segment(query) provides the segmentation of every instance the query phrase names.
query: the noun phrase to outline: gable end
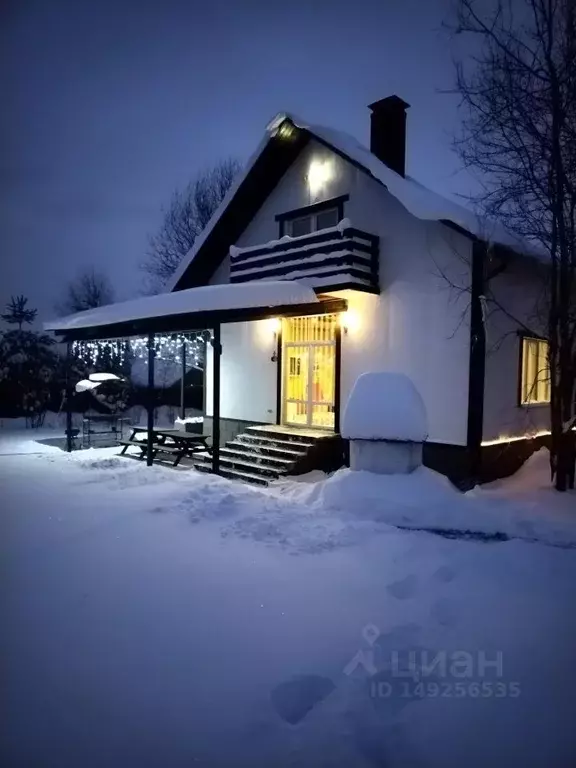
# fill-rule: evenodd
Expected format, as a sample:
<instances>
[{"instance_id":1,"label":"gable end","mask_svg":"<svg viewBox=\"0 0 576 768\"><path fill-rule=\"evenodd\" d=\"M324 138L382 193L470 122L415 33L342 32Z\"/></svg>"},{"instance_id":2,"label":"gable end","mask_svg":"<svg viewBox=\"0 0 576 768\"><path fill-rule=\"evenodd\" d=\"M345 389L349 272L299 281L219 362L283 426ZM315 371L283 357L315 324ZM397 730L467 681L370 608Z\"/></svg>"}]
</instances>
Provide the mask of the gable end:
<instances>
[{"instance_id":1,"label":"gable end","mask_svg":"<svg viewBox=\"0 0 576 768\"><path fill-rule=\"evenodd\" d=\"M280 134L271 137L227 206L222 212L205 242L201 246L188 266L173 287L174 291L205 285L226 256L230 245L236 242L285 173L310 140L309 132L297 128L288 140Z\"/></svg>"}]
</instances>

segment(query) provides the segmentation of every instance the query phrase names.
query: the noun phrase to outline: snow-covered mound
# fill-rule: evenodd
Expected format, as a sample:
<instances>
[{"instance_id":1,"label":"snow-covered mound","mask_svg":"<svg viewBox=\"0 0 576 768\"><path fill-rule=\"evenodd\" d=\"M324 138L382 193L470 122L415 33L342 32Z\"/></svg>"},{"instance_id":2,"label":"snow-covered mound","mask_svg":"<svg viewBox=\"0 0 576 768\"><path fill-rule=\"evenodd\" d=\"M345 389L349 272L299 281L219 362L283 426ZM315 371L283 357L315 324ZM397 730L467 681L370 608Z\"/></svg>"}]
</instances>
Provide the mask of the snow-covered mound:
<instances>
[{"instance_id":1,"label":"snow-covered mound","mask_svg":"<svg viewBox=\"0 0 576 768\"><path fill-rule=\"evenodd\" d=\"M447 478L425 467L420 467L409 475L381 475L369 472L355 472L348 469L342 469L327 478L323 485L320 497L324 506L352 510L371 519L379 519L378 509L387 509L393 506L400 510L413 506L422 507L425 500L426 506L438 504L446 505L451 503L462 506L462 495L450 482Z\"/></svg>"},{"instance_id":2,"label":"snow-covered mound","mask_svg":"<svg viewBox=\"0 0 576 768\"><path fill-rule=\"evenodd\" d=\"M390 440L416 442L422 442L427 438L428 432L426 409L420 394L409 377L403 374L388 372L369 372L363 374L356 380L343 414L342 435L348 439L375 440Z\"/></svg>"},{"instance_id":3,"label":"snow-covered mound","mask_svg":"<svg viewBox=\"0 0 576 768\"><path fill-rule=\"evenodd\" d=\"M494 491L500 493L517 495L540 490L551 491L551 484L550 453L547 447L542 447L528 458L514 475L480 486L482 492Z\"/></svg>"},{"instance_id":4,"label":"snow-covered mound","mask_svg":"<svg viewBox=\"0 0 576 768\"><path fill-rule=\"evenodd\" d=\"M542 469L544 462L540 455L516 476L500 482L506 486L491 490L478 489L463 495L444 476L422 466L408 475L383 475L367 472L342 469L320 482L301 482L285 481L271 485L272 490L293 502L303 504L321 514L327 515L331 511L343 521L371 523L375 531L383 525L467 536L519 539L542 542L559 546L576 547L576 529L575 498L573 493L559 494L550 488L524 495L515 490L519 482L535 484L534 468Z\"/></svg>"}]
</instances>

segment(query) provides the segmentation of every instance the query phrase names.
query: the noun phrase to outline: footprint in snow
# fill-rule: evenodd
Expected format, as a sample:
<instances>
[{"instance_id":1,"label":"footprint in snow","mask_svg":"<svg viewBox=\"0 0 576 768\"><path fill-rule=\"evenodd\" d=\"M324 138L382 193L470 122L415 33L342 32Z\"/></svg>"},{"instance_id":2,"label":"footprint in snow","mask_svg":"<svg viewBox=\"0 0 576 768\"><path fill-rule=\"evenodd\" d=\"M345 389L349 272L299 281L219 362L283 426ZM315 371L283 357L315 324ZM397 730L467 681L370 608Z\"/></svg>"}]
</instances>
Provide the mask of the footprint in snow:
<instances>
[{"instance_id":1,"label":"footprint in snow","mask_svg":"<svg viewBox=\"0 0 576 768\"><path fill-rule=\"evenodd\" d=\"M451 567L446 565L442 565L434 572L433 577L435 580L440 581L446 583L450 582L456 577L456 572Z\"/></svg>"},{"instance_id":2,"label":"footprint in snow","mask_svg":"<svg viewBox=\"0 0 576 768\"><path fill-rule=\"evenodd\" d=\"M333 681L328 678L316 675L298 675L278 685L272 692L271 697L272 703L280 717L292 725L299 723L314 706L326 698L335 688Z\"/></svg>"},{"instance_id":3,"label":"footprint in snow","mask_svg":"<svg viewBox=\"0 0 576 768\"><path fill-rule=\"evenodd\" d=\"M387 591L394 597L400 600L409 599L413 597L417 591L418 581L417 577L414 575L409 575L403 579L393 582L386 587Z\"/></svg>"},{"instance_id":4,"label":"footprint in snow","mask_svg":"<svg viewBox=\"0 0 576 768\"><path fill-rule=\"evenodd\" d=\"M431 615L440 625L450 627L456 625L458 622L458 607L456 603L449 599L444 598L439 600L432 606Z\"/></svg>"}]
</instances>

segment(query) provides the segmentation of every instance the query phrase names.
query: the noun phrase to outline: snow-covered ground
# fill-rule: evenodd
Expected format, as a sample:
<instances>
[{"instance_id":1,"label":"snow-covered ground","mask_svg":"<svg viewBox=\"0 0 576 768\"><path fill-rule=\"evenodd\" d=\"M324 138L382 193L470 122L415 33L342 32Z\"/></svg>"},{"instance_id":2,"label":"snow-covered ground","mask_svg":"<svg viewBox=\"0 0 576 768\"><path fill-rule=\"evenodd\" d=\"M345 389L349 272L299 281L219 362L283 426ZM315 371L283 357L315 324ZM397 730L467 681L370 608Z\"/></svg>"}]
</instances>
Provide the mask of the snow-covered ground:
<instances>
[{"instance_id":1,"label":"snow-covered ground","mask_svg":"<svg viewBox=\"0 0 576 768\"><path fill-rule=\"evenodd\" d=\"M342 471L330 478L310 477L261 490L188 470L145 466L108 448L66 454L50 446L35 451L32 433L0 430L1 568L0 595L3 716L0 720L0 762L2 766L179 768L183 766L528 766L564 767L576 764L576 672L574 662L576 583L576 496L559 497L544 487L545 455L537 455L517 477L462 496L435 474L422 470L406 480Z\"/></svg>"}]
</instances>

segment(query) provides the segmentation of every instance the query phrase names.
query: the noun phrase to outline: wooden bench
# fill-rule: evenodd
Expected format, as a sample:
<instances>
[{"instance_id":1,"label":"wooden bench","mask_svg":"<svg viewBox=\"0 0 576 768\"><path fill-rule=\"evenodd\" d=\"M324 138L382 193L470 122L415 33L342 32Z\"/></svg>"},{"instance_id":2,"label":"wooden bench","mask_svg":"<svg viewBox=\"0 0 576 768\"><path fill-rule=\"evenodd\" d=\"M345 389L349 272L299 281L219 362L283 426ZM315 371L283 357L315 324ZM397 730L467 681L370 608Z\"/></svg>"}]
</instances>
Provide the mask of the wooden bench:
<instances>
[{"instance_id":1,"label":"wooden bench","mask_svg":"<svg viewBox=\"0 0 576 768\"><path fill-rule=\"evenodd\" d=\"M141 450L141 454L138 458L142 459L146 456L147 450L147 443L148 442L130 439L128 440L118 440L118 444L124 446L119 455L125 454L129 446L137 447Z\"/></svg>"},{"instance_id":2,"label":"wooden bench","mask_svg":"<svg viewBox=\"0 0 576 768\"><path fill-rule=\"evenodd\" d=\"M141 441L135 439L136 434L143 432L147 432L147 426L139 425L131 425L130 428L131 432L130 436L127 440L121 439L117 441L119 444L124 446L120 454L121 455L125 454L127 449L130 445L134 445L140 448L143 443L145 444L146 441Z\"/></svg>"}]
</instances>

